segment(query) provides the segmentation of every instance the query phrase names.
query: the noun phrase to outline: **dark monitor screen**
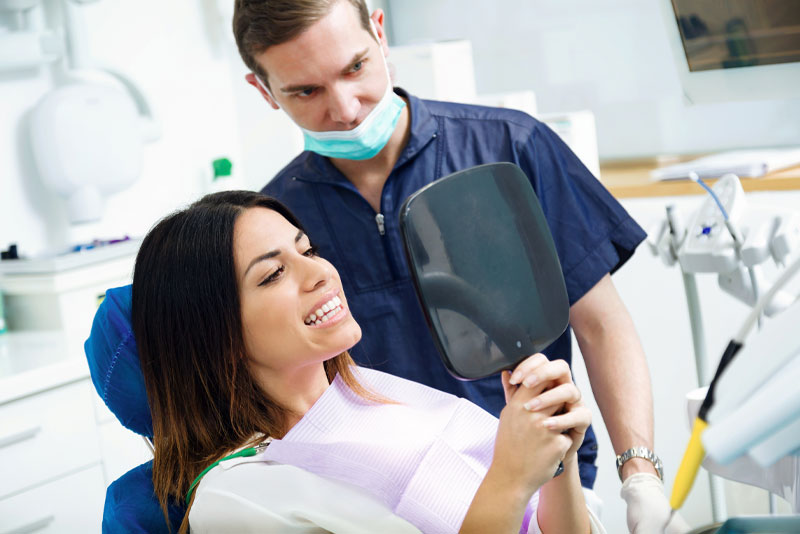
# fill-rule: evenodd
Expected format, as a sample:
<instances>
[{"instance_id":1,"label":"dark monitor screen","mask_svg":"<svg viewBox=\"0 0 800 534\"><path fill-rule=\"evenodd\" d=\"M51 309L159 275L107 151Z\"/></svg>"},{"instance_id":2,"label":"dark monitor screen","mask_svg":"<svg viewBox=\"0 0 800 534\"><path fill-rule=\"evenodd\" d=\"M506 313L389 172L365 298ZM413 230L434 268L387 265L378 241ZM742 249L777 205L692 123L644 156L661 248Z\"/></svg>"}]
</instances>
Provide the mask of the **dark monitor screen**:
<instances>
[{"instance_id":1,"label":"dark monitor screen","mask_svg":"<svg viewBox=\"0 0 800 534\"><path fill-rule=\"evenodd\" d=\"M672 0L672 5L689 68L691 72L785 63L800 62L800 0Z\"/></svg>"}]
</instances>

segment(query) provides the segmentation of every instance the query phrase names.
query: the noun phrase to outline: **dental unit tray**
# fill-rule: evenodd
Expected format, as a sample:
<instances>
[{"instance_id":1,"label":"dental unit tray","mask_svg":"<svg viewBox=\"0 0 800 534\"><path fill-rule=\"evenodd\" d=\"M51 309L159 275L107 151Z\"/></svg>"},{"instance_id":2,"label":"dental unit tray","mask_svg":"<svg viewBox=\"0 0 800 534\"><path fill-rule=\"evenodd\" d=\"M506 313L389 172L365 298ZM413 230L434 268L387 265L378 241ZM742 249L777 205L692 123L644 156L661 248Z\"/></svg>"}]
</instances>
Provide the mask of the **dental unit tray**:
<instances>
[{"instance_id":1,"label":"dental unit tray","mask_svg":"<svg viewBox=\"0 0 800 534\"><path fill-rule=\"evenodd\" d=\"M520 168L510 163L494 163L471 168L440 179L412 194L405 202L400 213L400 227L410 271L426 319L444 364L451 374L462 380L479 379L514 367L526 357L544 349L565 331L569 318L569 303L561 268L552 237L540 205L528 179Z\"/></svg>"}]
</instances>

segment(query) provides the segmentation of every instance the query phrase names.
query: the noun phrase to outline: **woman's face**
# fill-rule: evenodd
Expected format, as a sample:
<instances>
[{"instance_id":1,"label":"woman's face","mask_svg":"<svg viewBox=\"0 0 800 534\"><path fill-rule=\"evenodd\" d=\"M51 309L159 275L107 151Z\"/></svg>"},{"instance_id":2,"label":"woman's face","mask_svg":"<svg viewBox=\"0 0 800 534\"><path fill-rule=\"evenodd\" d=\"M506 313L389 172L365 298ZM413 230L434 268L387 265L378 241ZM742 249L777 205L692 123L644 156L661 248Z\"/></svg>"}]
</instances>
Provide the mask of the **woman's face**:
<instances>
[{"instance_id":1,"label":"woman's face","mask_svg":"<svg viewBox=\"0 0 800 534\"><path fill-rule=\"evenodd\" d=\"M349 311L338 273L330 263L317 255L310 245L309 238L277 212L264 208L257 207L248 209L239 216L234 226L234 260L240 295L244 342L252 364L263 370L274 372L291 371L310 364L316 364L336 356L356 344L361 339L361 330Z\"/></svg>"}]
</instances>

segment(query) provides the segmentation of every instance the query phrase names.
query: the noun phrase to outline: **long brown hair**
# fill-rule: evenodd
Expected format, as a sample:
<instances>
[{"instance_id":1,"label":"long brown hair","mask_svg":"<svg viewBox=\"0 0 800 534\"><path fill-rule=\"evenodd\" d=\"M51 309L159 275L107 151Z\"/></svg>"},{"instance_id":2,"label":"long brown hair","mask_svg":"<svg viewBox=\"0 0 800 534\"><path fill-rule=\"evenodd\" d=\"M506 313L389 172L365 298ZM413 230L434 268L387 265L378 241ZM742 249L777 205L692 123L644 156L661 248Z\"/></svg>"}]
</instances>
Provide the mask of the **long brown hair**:
<instances>
[{"instance_id":1,"label":"long brown hair","mask_svg":"<svg viewBox=\"0 0 800 534\"><path fill-rule=\"evenodd\" d=\"M176 500L181 503L191 483L205 467L239 447L255 444L263 436L282 437L286 431L287 410L270 399L253 378L247 364L233 251L234 225L239 215L250 207L262 207L276 211L300 230L304 228L290 211L276 200L254 192L230 191L206 196L189 207L169 215L153 227L143 241L136 259L132 295L132 323L153 421L154 447L153 481L156 495L167 518L167 504ZM352 372L353 360L345 352L323 363L329 382L337 375L355 392L366 399L381 402L380 398L359 385ZM182 533L188 529L188 512L180 529Z\"/></svg>"},{"instance_id":2,"label":"long brown hair","mask_svg":"<svg viewBox=\"0 0 800 534\"><path fill-rule=\"evenodd\" d=\"M343 0L235 0L233 17L233 32L240 55L246 66L269 86L268 75L254 57L262 53L271 46L281 44L293 39L328 14L336 3ZM371 29L369 13L365 0L348 0L357 11L362 28L371 33Z\"/></svg>"}]
</instances>

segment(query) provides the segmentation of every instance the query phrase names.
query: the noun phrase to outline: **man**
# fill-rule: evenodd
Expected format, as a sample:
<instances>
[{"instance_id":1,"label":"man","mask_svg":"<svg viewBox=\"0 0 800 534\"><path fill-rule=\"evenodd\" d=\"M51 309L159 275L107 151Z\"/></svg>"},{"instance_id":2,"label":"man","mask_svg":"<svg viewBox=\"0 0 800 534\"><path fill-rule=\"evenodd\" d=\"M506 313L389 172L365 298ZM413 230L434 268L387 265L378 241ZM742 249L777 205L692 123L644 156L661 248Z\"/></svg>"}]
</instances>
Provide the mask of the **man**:
<instances>
[{"instance_id":1,"label":"man","mask_svg":"<svg viewBox=\"0 0 800 534\"><path fill-rule=\"evenodd\" d=\"M274 109L283 109L303 131L307 148L262 190L286 203L301 219L323 254L339 269L351 308L365 334L352 353L357 362L468 398L497 415L505 402L497 377L465 383L452 378L441 363L420 310L405 262L398 227L398 211L407 196L437 178L479 164L501 161L515 162L526 172L539 198L555 240L570 297L570 322L584 356L595 395L619 459L630 529L638 534L662 531L670 516L656 456L637 457L636 447L653 451L652 393L645 358L630 317L610 280L610 273L626 262L645 234L554 133L536 120L520 112L420 100L392 86L386 61L388 50L382 10L369 13L363 0L236 0L233 24L239 52L252 73L246 77ZM590 490L595 480L596 439L590 431L579 454L582 484ZM570 360L570 329L544 352L550 357ZM666 532L688 530L676 516ZM589 505L598 498L587 491Z\"/></svg>"}]
</instances>

